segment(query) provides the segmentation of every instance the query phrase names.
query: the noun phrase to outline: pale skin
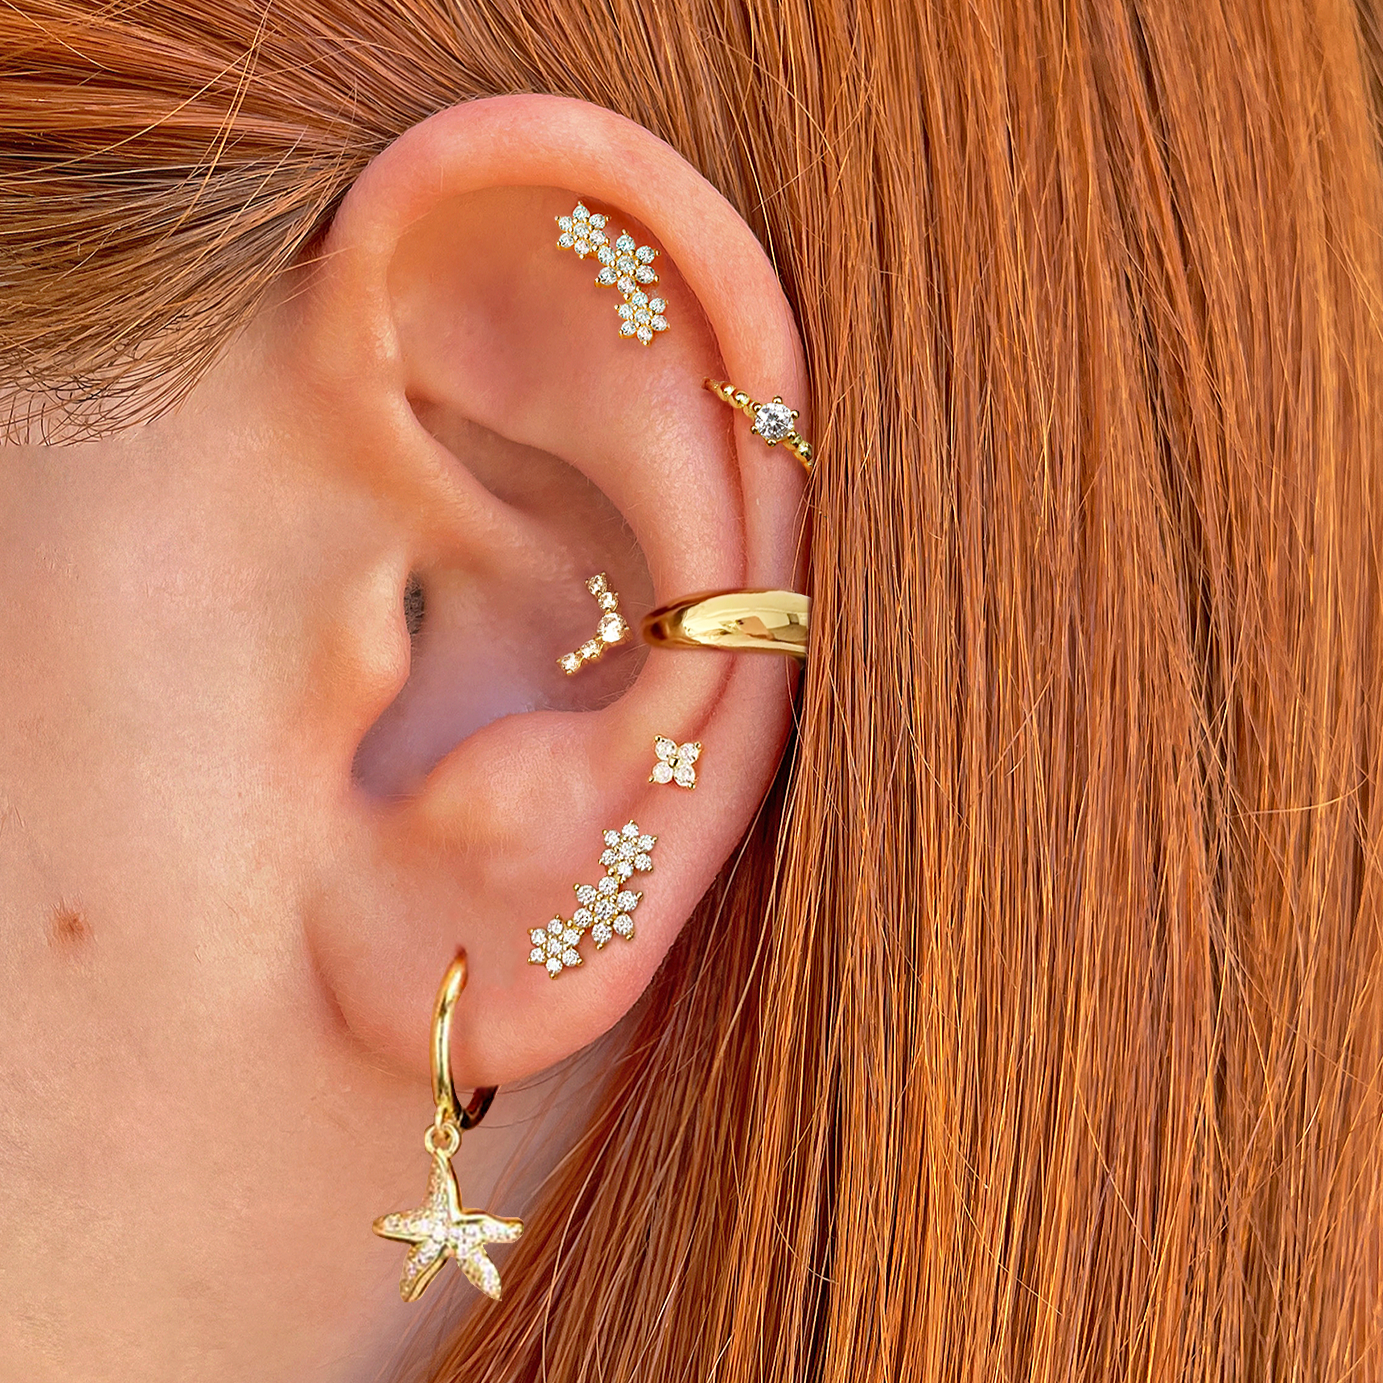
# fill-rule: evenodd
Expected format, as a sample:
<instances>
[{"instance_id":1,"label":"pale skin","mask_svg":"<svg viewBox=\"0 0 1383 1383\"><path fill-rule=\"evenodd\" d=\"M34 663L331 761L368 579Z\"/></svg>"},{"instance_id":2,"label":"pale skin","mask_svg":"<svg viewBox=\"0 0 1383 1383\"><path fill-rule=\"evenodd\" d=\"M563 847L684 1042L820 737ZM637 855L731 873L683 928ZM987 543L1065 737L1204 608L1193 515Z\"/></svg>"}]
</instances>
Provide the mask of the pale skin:
<instances>
[{"instance_id":1,"label":"pale skin","mask_svg":"<svg viewBox=\"0 0 1383 1383\"><path fill-rule=\"evenodd\" d=\"M452 1053L457 1084L506 1087L454 1163L465 1203L505 1216L530 1214L541 1179L573 1137L620 1024L747 826L775 771L790 724L790 672L777 658L621 650L568 680L555 661L595 628L585 577L606 570L634 620L656 601L711 588L801 586L804 475L700 387L707 374L805 404L802 348L774 271L746 224L674 151L631 123L579 103L520 96L453 108L415 128L377 158L346 197L320 263L289 278L181 407L153 424L87 444L6 447L0 498L0 981L0 1359L22 1380L363 1380L378 1377L423 1308L398 1301L402 1249L370 1234L375 1216L418 1203L427 1185L428 1020L438 981L458 946L471 958ZM633 818L660 837L633 943L619 939L556 982L528 962L528 929L571 907L572 883L593 876L602 830ZM648 348L618 337L617 295L554 240L578 193L656 247L671 328ZM704 742L695 792L648 783L655 734ZM402 595L413 572L426 592L422 630L410 640ZM461 1279L448 1310L488 1307Z\"/></svg>"}]
</instances>

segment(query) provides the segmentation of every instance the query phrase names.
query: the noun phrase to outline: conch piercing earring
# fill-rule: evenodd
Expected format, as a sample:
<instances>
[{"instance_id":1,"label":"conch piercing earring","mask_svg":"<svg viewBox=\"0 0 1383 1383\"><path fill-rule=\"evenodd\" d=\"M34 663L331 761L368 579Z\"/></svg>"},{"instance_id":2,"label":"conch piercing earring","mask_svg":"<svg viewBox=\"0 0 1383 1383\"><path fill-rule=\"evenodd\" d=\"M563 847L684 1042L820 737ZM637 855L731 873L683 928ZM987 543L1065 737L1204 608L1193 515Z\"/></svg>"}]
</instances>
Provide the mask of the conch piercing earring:
<instances>
[{"instance_id":1,"label":"conch piercing earring","mask_svg":"<svg viewBox=\"0 0 1383 1383\"><path fill-rule=\"evenodd\" d=\"M573 675L587 663L599 660L608 648L623 642L630 635L630 628L619 611L619 595L609 588L606 574L602 572L588 579L585 586L596 600L602 612L596 635L578 649L559 658L557 663L568 676Z\"/></svg>"},{"instance_id":2,"label":"conch piercing earring","mask_svg":"<svg viewBox=\"0 0 1383 1383\"><path fill-rule=\"evenodd\" d=\"M424 1144L433 1161L426 1201L420 1209L386 1215L374 1221L373 1231L382 1237L410 1244L400 1283L401 1296L407 1303L418 1299L449 1257L454 1259L467 1278L486 1295L498 1301L502 1292L499 1273L485 1252L486 1243L512 1242L522 1235L522 1222L462 1208L451 1161L460 1147L462 1132L479 1125L494 1098L495 1087L477 1089L468 1108L460 1107L450 1072L450 1035L454 1006L468 979L466 957L462 951L449 966L437 996L432 1025L431 1070L436 1109L434 1121L425 1134Z\"/></svg>"},{"instance_id":3,"label":"conch piercing earring","mask_svg":"<svg viewBox=\"0 0 1383 1383\"><path fill-rule=\"evenodd\" d=\"M530 930L530 963L544 966L552 979L584 962L578 948L588 930L599 950L617 934L631 941L634 935L633 914L644 894L624 887L635 872L648 873L654 868L651 853L658 837L645 833L631 820L621 828L604 831L605 849L599 859L607 874L595 885L579 884L574 886L578 906L569 921L557 916L545 927Z\"/></svg>"},{"instance_id":4,"label":"conch piercing earring","mask_svg":"<svg viewBox=\"0 0 1383 1383\"><path fill-rule=\"evenodd\" d=\"M810 472L813 464L813 451L811 446L795 429L794 424L799 412L786 405L778 395L769 404L760 404L728 382L705 379L704 387L728 405L741 411L754 420L751 430L771 447L782 443Z\"/></svg>"},{"instance_id":5,"label":"conch piercing earring","mask_svg":"<svg viewBox=\"0 0 1383 1383\"><path fill-rule=\"evenodd\" d=\"M655 752L658 760L654 765L648 781L660 784L675 783L683 788L694 789L696 785L696 771L694 766L701 754L702 746L700 742L690 742L679 745L674 741L663 736L656 736L654 742Z\"/></svg>"},{"instance_id":6,"label":"conch piercing earring","mask_svg":"<svg viewBox=\"0 0 1383 1383\"><path fill-rule=\"evenodd\" d=\"M800 661L806 659L811 601L805 594L782 590L739 590L694 594L651 611L642 621L642 638L652 647L697 649L701 648L779 653Z\"/></svg>"},{"instance_id":7,"label":"conch piercing earring","mask_svg":"<svg viewBox=\"0 0 1383 1383\"><path fill-rule=\"evenodd\" d=\"M555 218L559 227L558 248L574 250L580 259L594 253L601 265L595 280L596 285L617 287L625 300L615 309L621 320L619 334L650 346L655 334L668 330L666 317L667 303L660 297L650 297L645 289L659 280L651 265L658 252L650 246L639 246L628 232L622 232L611 247L606 229L607 218L578 203L570 215Z\"/></svg>"}]
</instances>

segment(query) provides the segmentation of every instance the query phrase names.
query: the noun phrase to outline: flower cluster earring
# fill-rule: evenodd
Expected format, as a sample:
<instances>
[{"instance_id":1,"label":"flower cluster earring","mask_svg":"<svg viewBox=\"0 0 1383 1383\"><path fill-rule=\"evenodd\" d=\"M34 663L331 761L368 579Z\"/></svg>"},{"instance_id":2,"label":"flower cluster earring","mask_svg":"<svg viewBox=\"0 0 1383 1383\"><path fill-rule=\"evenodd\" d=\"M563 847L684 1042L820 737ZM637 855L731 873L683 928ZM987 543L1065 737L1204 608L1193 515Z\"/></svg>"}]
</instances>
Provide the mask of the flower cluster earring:
<instances>
[{"instance_id":1,"label":"flower cluster earring","mask_svg":"<svg viewBox=\"0 0 1383 1383\"><path fill-rule=\"evenodd\" d=\"M616 287L624 299L616 310L620 320L619 335L650 346L655 335L668 329L665 299L650 296L645 290L659 279L651 265L659 252L647 245L639 246L627 231L619 234L612 247L606 228L608 219L578 203L570 215L555 218L559 227L558 248L574 250L579 258L595 255L601 266L595 278L596 285Z\"/></svg>"},{"instance_id":2,"label":"flower cluster earring","mask_svg":"<svg viewBox=\"0 0 1383 1383\"><path fill-rule=\"evenodd\" d=\"M643 893L623 887L635 872L648 873L654 868L651 853L658 837L644 832L632 819L619 829L609 829L604 832L605 849L599 859L606 872L596 885L578 884L573 887L578 905L569 921L556 915L544 928L533 928L528 935L532 944L528 962L544 966L552 979L584 962L578 947L588 931L600 950L617 934L629 941L634 937L633 915L643 897Z\"/></svg>"}]
</instances>

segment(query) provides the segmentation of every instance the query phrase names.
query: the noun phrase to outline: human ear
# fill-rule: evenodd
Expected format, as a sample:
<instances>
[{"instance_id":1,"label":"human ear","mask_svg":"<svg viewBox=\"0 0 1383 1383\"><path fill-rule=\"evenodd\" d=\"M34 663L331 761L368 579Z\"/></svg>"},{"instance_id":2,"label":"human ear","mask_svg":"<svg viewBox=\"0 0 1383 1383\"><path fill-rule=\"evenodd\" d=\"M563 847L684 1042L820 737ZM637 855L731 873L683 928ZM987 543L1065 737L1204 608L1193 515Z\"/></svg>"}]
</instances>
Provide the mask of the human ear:
<instances>
[{"instance_id":1,"label":"human ear","mask_svg":"<svg viewBox=\"0 0 1383 1383\"><path fill-rule=\"evenodd\" d=\"M770 263L745 222L673 149L623 118L577 101L525 96L480 101L446 110L411 130L370 164L347 196L315 260L285 292L265 325L274 420L340 512L312 578L313 681L302 707L304 769L322 788L311 814L315 841L300 903L314 974L349 1031L391 1065L425 1071L427 1018L438 978L459 947L470 956L470 985L456 1021L457 1080L493 1084L544 1069L606 1031L630 1008L747 827L773 776L790 726L791 671L776 657L618 648L570 678L556 660L591 635L598 613L583 579L605 570L631 622L655 603L708 588L791 587L800 578L803 469L783 449L770 450L702 384L708 375L804 405L807 381L793 319ZM633 821L656 838L631 940L618 936L554 978L530 960L530 931L575 911L574 884L598 882L605 831ZM579 200L660 253L655 263L669 328L646 346L619 334L619 292L594 283L597 264L558 247L556 220ZM695 790L649 782L657 735L703 744ZM403 610L410 580L423 591L423 625L411 639Z\"/></svg>"}]
</instances>

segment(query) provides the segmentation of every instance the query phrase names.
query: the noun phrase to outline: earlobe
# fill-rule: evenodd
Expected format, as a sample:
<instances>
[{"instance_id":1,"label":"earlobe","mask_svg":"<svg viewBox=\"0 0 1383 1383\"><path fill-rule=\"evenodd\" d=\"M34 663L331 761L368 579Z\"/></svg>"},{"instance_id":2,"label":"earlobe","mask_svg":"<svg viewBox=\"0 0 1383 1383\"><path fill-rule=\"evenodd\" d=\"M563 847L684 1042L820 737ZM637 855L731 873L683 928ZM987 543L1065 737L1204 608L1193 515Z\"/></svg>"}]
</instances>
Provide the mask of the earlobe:
<instances>
[{"instance_id":1,"label":"earlobe","mask_svg":"<svg viewBox=\"0 0 1383 1383\"><path fill-rule=\"evenodd\" d=\"M673 150L629 122L583 103L527 96L474 103L432 117L378 157L346 200L290 323L323 473L373 498L400 605L406 577L422 585L426 610L402 693L347 756L355 780L329 830L338 844L311 882L307 924L319 978L350 1028L392 1063L417 1069L420 1033L439 972L460 945L470 955L471 983L455 1041L458 1079L490 1085L545 1068L606 1031L633 1003L746 828L774 773L789 726L791 678L782 663L721 653L648 653L624 638L568 665L593 636L590 576L606 572L626 622L689 590L798 584L803 470L789 455L771 452L702 387L707 375L764 383L763 396L806 397L800 346L773 270L745 223Z\"/></svg>"}]
</instances>

